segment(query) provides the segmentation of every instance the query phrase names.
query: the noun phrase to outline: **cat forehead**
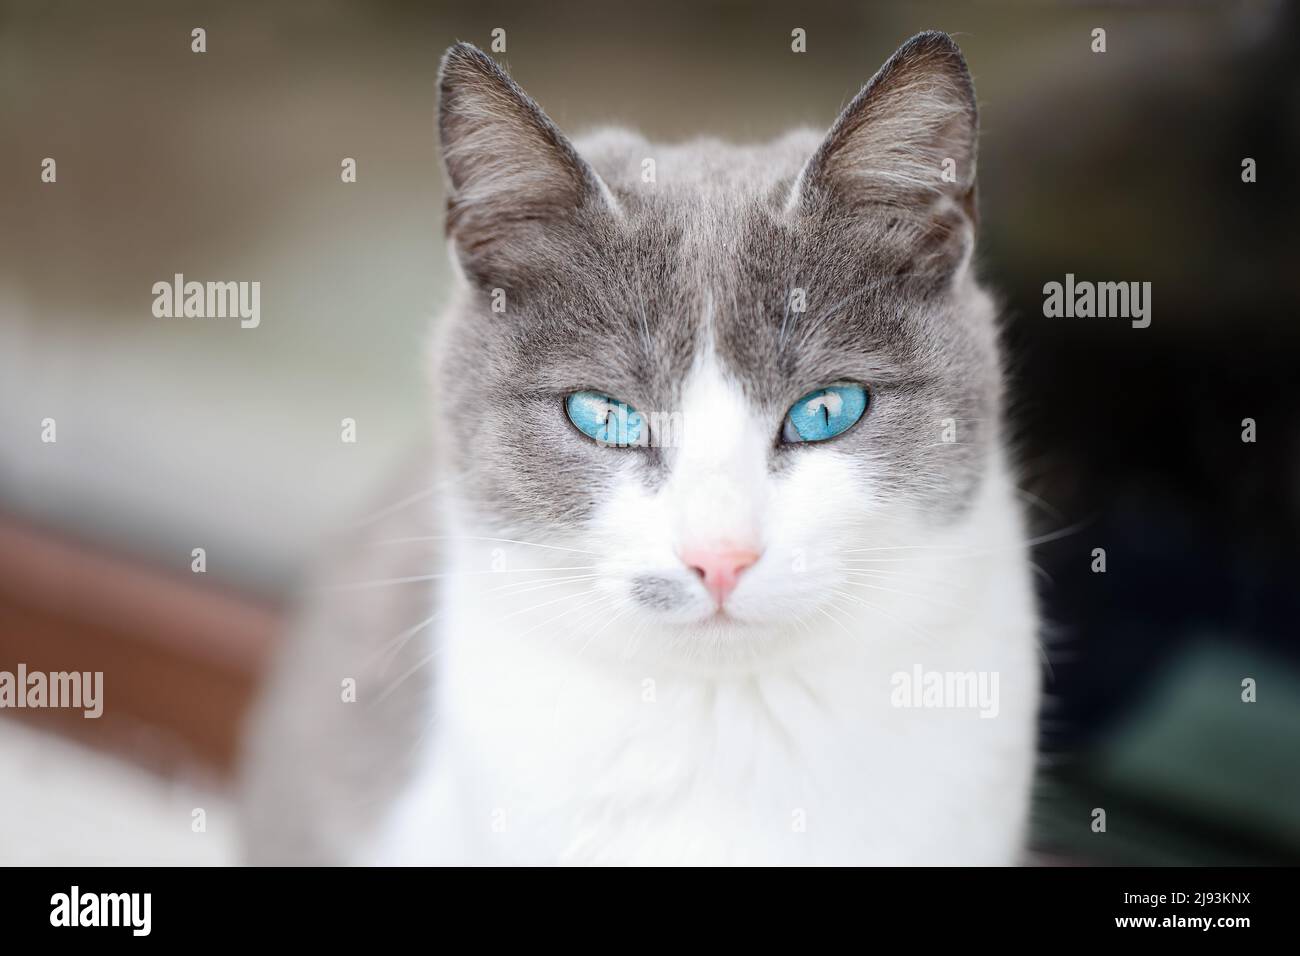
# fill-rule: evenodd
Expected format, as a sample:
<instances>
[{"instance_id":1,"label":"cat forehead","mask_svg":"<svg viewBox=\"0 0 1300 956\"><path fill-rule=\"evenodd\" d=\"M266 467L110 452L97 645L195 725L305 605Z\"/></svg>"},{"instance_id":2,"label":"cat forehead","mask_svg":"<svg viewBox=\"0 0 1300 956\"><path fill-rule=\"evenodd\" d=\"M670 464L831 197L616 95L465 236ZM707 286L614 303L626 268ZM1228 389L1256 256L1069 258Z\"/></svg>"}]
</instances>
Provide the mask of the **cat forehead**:
<instances>
[{"instance_id":1,"label":"cat forehead","mask_svg":"<svg viewBox=\"0 0 1300 956\"><path fill-rule=\"evenodd\" d=\"M545 342L527 335L522 355L554 354L570 378L594 357L601 366L600 380L621 388L645 382L673 392L705 347L762 403L785 401L790 389L834 378L858 378L867 361L899 365L915 354L921 314L876 270L871 248L845 247L816 226L784 212L783 201L820 136L801 130L765 146L735 147L711 139L660 147L629 131L608 129L578 140L578 147L624 207L611 229L591 229L583 255L567 259L564 280L553 289L582 288L580 308L561 300L547 304L569 318L562 327L545 327Z\"/></svg>"},{"instance_id":2,"label":"cat forehead","mask_svg":"<svg viewBox=\"0 0 1300 956\"><path fill-rule=\"evenodd\" d=\"M922 359L942 354L922 344L931 339L927 309L872 272L864 257L839 259L813 238L784 227L754 202L745 209L724 209L720 215L689 205L670 217L642 209L571 262L563 277L509 339L521 370L556 390L580 384L613 390L616 395L673 403L692 368L705 351L743 389L753 407L772 410L814 386L837 380L874 380L883 369L898 378L935 373Z\"/></svg>"},{"instance_id":3,"label":"cat forehead","mask_svg":"<svg viewBox=\"0 0 1300 956\"><path fill-rule=\"evenodd\" d=\"M792 131L774 142L754 145L738 145L707 137L674 144L655 143L630 130L610 127L594 131L574 141L577 149L615 194L653 204L655 200L679 200L709 207L724 207L743 200L763 197L778 185L792 183L816 148L822 135L810 129Z\"/></svg>"},{"instance_id":4,"label":"cat forehead","mask_svg":"<svg viewBox=\"0 0 1300 956\"><path fill-rule=\"evenodd\" d=\"M621 273L650 273L660 281L634 286L642 298L682 296L671 311L702 312L713 298L718 321L751 325L756 310L781 313L826 307L850 294L857 297L839 305L831 319L870 304L873 289L889 295L891 273L898 267L885 216L877 222L864 216L852 223L791 214L787 203L822 135L813 130L797 130L767 144L740 146L707 137L673 145L656 144L629 130L609 127L577 140L578 148L621 205L613 230L591 230L593 260L612 260Z\"/></svg>"}]
</instances>

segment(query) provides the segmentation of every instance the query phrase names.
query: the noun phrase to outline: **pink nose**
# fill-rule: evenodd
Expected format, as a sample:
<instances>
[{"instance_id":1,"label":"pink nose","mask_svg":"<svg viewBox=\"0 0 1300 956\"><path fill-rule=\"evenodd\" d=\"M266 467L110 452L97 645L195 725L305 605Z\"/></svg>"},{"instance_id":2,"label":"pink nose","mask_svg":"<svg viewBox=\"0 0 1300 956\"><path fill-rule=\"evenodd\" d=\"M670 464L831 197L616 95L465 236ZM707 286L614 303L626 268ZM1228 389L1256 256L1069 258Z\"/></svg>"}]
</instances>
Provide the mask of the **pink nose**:
<instances>
[{"instance_id":1,"label":"pink nose","mask_svg":"<svg viewBox=\"0 0 1300 956\"><path fill-rule=\"evenodd\" d=\"M682 561L697 573L720 608L738 584L740 574L758 560L759 554L751 550L731 548L700 548L683 551L680 556Z\"/></svg>"}]
</instances>

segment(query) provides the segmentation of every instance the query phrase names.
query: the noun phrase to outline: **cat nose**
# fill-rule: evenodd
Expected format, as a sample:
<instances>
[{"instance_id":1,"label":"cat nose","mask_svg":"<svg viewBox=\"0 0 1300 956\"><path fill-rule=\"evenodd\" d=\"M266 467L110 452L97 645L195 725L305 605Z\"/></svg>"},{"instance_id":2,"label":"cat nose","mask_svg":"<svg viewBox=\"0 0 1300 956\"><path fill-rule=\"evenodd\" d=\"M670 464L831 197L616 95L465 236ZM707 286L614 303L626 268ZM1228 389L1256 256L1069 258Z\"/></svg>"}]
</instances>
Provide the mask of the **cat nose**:
<instances>
[{"instance_id":1,"label":"cat nose","mask_svg":"<svg viewBox=\"0 0 1300 956\"><path fill-rule=\"evenodd\" d=\"M720 608L738 584L741 573L756 562L760 556L756 551L743 548L692 548L681 552L680 557L683 562L698 574Z\"/></svg>"}]
</instances>

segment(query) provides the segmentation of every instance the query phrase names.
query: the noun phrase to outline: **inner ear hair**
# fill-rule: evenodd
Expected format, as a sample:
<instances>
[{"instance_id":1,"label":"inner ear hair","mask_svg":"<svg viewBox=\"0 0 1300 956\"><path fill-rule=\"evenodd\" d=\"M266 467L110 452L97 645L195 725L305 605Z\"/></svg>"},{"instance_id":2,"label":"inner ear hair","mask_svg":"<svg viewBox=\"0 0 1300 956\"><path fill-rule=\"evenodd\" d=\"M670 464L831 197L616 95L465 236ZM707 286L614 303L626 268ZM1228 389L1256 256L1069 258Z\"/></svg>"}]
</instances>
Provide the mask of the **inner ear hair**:
<instances>
[{"instance_id":1,"label":"inner ear hair","mask_svg":"<svg viewBox=\"0 0 1300 956\"><path fill-rule=\"evenodd\" d=\"M580 210L594 204L610 207L612 199L594 171L538 105L490 57L469 43L458 43L445 54L440 70L438 124L448 187L446 228L467 273L479 282L505 281L528 266L528 258L543 238L553 240Z\"/></svg>"},{"instance_id":2,"label":"inner ear hair","mask_svg":"<svg viewBox=\"0 0 1300 956\"><path fill-rule=\"evenodd\" d=\"M945 34L930 31L912 38L899 48L845 108L799 176L792 190L790 205L798 210L829 213L840 219L870 218L903 235L913 234L928 261L950 260L953 265L966 261L976 219L976 168L978 113L969 71L957 45Z\"/></svg>"}]
</instances>

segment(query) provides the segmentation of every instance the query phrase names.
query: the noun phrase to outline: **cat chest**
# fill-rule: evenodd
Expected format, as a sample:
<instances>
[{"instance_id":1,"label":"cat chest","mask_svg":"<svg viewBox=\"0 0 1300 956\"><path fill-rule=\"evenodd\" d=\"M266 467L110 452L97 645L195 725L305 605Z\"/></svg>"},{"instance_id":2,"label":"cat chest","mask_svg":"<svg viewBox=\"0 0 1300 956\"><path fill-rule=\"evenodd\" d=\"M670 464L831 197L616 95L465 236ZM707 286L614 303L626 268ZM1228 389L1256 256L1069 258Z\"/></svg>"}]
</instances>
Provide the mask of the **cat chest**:
<instances>
[{"instance_id":1,"label":"cat chest","mask_svg":"<svg viewBox=\"0 0 1300 956\"><path fill-rule=\"evenodd\" d=\"M923 811L954 791L951 781L936 780L936 768L958 766L973 742L930 719L900 721L887 693L848 693L852 678L837 674L846 689L816 686L816 674L714 682L639 672L590 674L563 655L534 653L534 649L493 647L480 639L449 644L438 723L455 756L442 766L460 795L459 812L482 837L483 851L504 860L575 862L729 861L835 859L843 846L875 846L880 857L903 835L913 849L932 835L899 830L927 817Z\"/></svg>"}]
</instances>

